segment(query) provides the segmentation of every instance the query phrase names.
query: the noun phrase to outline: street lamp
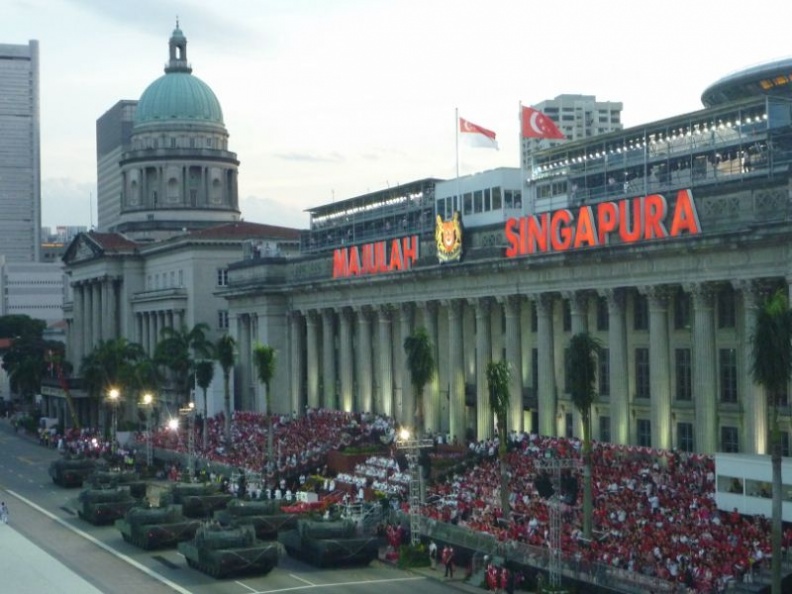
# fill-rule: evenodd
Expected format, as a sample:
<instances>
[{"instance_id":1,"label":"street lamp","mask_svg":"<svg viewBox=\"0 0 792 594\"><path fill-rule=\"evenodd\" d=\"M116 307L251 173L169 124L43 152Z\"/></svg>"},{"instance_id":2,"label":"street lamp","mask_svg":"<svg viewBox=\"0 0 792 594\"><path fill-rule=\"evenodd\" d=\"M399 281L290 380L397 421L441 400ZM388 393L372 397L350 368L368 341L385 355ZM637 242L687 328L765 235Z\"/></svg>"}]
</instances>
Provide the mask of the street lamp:
<instances>
[{"instance_id":1,"label":"street lamp","mask_svg":"<svg viewBox=\"0 0 792 594\"><path fill-rule=\"evenodd\" d=\"M192 482L194 474L194 452L195 448L194 437L194 429L195 403L191 401L188 405L179 409L179 416L184 416L187 420L187 447L188 451L187 466L187 471L188 481ZM179 419L174 417L170 419L168 425L171 430L178 430L179 426Z\"/></svg>"},{"instance_id":2,"label":"street lamp","mask_svg":"<svg viewBox=\"0 0 792 594\"><path fill-rule=\"evenodd\" d=\"M154 398L151 393L145 393L142 397L142 404L146 412L146 462L147 468L151 468L153 464L152 434L151 421Z\"/></svg>"},{"instance_id":3,"label":"street lamp","mask_svg":"<svg viewBox=\"0 0 792 594\"><path fill-rule=\"evenodd\" d=\"M111 388L108 393L108 399L111 405L112 413L111 440L111 452L113 456L116 454L117 448L117 409L120 398L120 391L116 388Z\"/></svg>"}]
</instances>

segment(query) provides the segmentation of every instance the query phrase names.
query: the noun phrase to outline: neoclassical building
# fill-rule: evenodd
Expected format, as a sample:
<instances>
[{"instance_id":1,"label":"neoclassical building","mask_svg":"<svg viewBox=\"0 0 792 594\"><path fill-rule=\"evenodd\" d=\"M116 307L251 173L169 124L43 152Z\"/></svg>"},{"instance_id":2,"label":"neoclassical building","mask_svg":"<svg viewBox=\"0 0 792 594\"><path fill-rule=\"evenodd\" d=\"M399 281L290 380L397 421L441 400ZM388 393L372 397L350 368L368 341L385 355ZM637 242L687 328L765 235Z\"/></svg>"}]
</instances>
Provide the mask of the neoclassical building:
<instances>
[{"instance_id":1,"label":"neoclassical building","mask_svg":"<svg viewBox=\"0 0 792 594\"><path fill-rule=\"evenodd\" d=\"M243 391L254 389L249 346L257 342L273 345L280 354L273 389L276 410L301 412L306 405L383 412L409 425L415 422L415 408L402 343L419 324L427 328L435 349L439 372L424 393L426 428L456 436L490 437L494 430L485 377L486 363L504 358L513 367L511 427L552 435L581 435L580 420L567 391L566 352L571 336L586 329L602 343L597 381L599 397L593 412L593 437L611 442L691 451L766 453L768 440L768 396L751 379L752 336L758 308L767 292L792 284L792 93L776 81L791 65L784 61L749 71L712 88L746 88L740 97L709 92L705 109L563 145L536 154L520 196L504 201L504 188L484 175L479 187L441 196L439 180L422 180L410 191L389 190L338 202L312 211L312 227L303 237L303 256L279 262L243 261L230 265L228 286L219 293L227 299L232 331L241 345L239 383ZM437 225L426 226L426 208Z\"/></svg>"},{"instance_id":2,"label":"neoclassical building","mask_svg":"<svg viewBox=\"0 0 792 594\"><path fill-rule=\"evenodd\" d=\"M79 234L70 244L63 258L69 283L63 306L67 323L67 359L76 369L71 392L82 424L96 426L102 408L83 391L79 376L80 362L102 341L122 337L141 346L151 356L164 328L191 328L200 322L208 325L213 342L228 331L229 320L226 301L216 293L228 283L228 263L247 257L285 258L298 252L300 233L295 229L240 220L237 180L239 161L229 147L221 106L210 86L194 76L187 58L187 40L178 25L170 37L166 72L149 85L137 101L121 101L97 122L100 230ZM68 420L63 390L57 385L45 388L45 407L49 415ZM164 385L157 396L162 406L179 407L177 397ZM210 415L222 407L210 399ZM131 414L136 404L133 397L127 401Z\"/></svg>"},{"instance_id":3,"label":"neoclassical building","mask_svg":"<svg viewBox=\"0 0 792 594\"><path fill-rule=\"evenodd\" d=\"M229 150L229 134L224 123L221 105L212 88L192 73L192 67L187 58L187 40L177 23L169 40L165 73L148 86L137 101L120 101L97 121L99 231L120 232L132 238L156 240L187 229L202 228L240 220L237 179L239 162L235 153Z\"/></svg>"}]
</instances>

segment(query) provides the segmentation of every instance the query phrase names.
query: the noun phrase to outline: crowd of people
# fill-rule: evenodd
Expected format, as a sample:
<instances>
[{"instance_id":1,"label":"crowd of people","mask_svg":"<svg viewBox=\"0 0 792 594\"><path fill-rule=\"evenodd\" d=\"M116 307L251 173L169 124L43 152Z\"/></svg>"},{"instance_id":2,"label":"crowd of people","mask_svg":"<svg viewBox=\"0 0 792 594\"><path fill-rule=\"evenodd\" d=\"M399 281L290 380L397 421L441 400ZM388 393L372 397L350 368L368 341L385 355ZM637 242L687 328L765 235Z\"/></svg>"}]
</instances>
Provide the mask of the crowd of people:
<instances>
[{"instance_id":1,"label":"crowd of people","mask_svg":"<svg viewBox=\"0 0 792 594\"><path fill-rule=\"evenodd\" d=\"M718 510L715 503L714 457L595 442L592 455L593 539L582 539L581 495L566 493L561 538L563 555L586 564L604 564L614 569L677 583L696 593L723 591L730 579L747 581L770 559L769 522L765 517L747 517ZM516 541L537 547L549 546L549 514L547 500L538 490L539 461L549 453L558 458L580 460L581 441L514 432L508 435L509 517L505 518L501 508L498 439L468 443L468 464L429 486L423 513L438 520L491 534L501 541ZM223 414L207 420L207 446L203 448L202 425L193 426L196 457L260 473L277 488L279 477L290 474L327 476L326 453L355 445L392 443L395 425L388 417L311 408L302 416L278 416L273 419L275 448L273 464L267 465L267 432L271 424L266 416L250 412L234 412L231 424L231 441L227 441ZM371 456L353 471L330 477L333 482L352 484L357 491L367 487L406 499L409 481L394 459L381 455ZM110 446L93 431L69 431L59 439L58 447L73 454L99 455ZM154 447L186 452L187 433L161 429L151 435ZM785 547L792 546L792 528L784 534ZM572 490L582 492L582 486L571 480ZM138 444L147 439L141 433Z\"/></svg>"},{"instance_id":2,"label":"crowd of people","mask_svg":"<svg viewBox=\"0 0 792 594\"><path fill-rule=\"evenodd\" d=\"M581 505L562 505L561 513L567 518L562 524L561 547L564 555L588 564L601 563L611 567L682 584L690 591L707 593L725 590L729 580L748 580L770 556L769 523L764 517L744 517L737 513L724 514L716 508L714 462L711 456L654 451L649 449L595 442L592 458L592 483L595 536L592 540L582 539ZM549 535L549 514L546 500L538 492L536 479L540 472L538 461L550 452L557 458L580 459L581 444L578 440L543 437L522 433L509 435L509 483L511 516L506 522L500 504L500 468L497 456L497 440L475 444L472 448L479 461L472 469L454 475L430 488L430 500L436 502L424 510L431 517L492 534L502 541L514 540L539 547L547 547Z\"/></svg>"}]
</instances>

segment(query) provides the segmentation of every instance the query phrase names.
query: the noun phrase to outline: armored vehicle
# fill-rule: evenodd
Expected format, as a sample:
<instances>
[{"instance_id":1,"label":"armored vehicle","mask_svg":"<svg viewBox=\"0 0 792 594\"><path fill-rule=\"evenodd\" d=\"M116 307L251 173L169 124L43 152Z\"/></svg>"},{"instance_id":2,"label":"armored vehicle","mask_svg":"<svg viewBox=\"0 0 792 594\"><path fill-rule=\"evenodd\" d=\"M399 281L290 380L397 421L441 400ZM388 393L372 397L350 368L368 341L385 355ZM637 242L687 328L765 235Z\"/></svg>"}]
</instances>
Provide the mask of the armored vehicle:
<instances>
[{"instance_id":1,"label":"armored vehicle","mask_svg":"<svg viewBox=\"0 0 792 594\"><path fill-rule=\"evenodd\" d=\"M171 505L166 507L152 508L134 507L128 510L123 518L116 520L115 526L121 533L124 540L146 550L176 546L178 542L192 540L201 524L200 520L184 518L180 505Z\"/></svg>"},{"instance_id":2,"label":"armored vehicle","mask_svg":"<svg viewBox=\"0 0 792 594\"><path fill-rule=\"evenodd\" d=\"M229 502L224 510L214 512L214 517L221 525L232 525L236 526L249 525L253 527L257 538L261 540L276 540L279 531L295 529L300 515L293 513L284 513L281 506L282 500L263 500L249 501L234 499Z\"/></svg>"},{"instance_id":3,"label":"armored vehicle","mask_svg":"<svg viewBox=\"0 0 792 594\"><path fill-rule=\"evenodd\" d=\"M209 575L218 578L243 574L264 575L270 572L278 563L280 547L277 543L267 543L257 540L252 526L242 526L226 528L214 523L201 526L197 531L193 540L179 543L178 550L186 559L189 566Z\"/></svg>"},{"instance_id":4,"label":"armored vehicle","mask_svg":"<svg viewBox=\"0 0 792 594\"><path fill-rule=\"evenodd\" d=\"M52 462L49 467L49 473L54 483L63 487L81 487L86 478L94 472L96 464L95 459L85 458L62 458Z\"/></svg>"},{"instance_id":5,"label":"armored vehicle","mask_svg":"<svg viewBox=\"0 0 792 594\"><path fill-rule=\"evenodd\" d=\"M319 567L325 567L333 565L366 565L378 557L379 541L375 536L360 534L356 522L349 520L318 520L300 519L296 529L278 533L278 540L284 547L289 555Z\"/></svg>"},{"instance_id":6,"label":"armored vehicle","mask_svg":"<svg viewBox=\"0 0 792 594\"><path fill-rule=\"evenodd\" d=\"M173 503L182 505L182 513L189 518L209 518L214 511L225 508L229 501L234 497L230 494L222 492L221 487L215 484L202 484L178 483L173 486L172 495Z\"/></svg>"},{"instance_id":7,"label":"armored vehicle","mask_svg":"<svg viewBox=\"0 0 792 594\"><path fill-rule=\"evenodd\" d=\"M142 499L146 496L147 482L140 479L138 472L97 467L89 478L90 483L96 488L102 488L122 486L128 487L132 496L137 499Z\"/></svg>"},{"instance_id":8,"label":"armored vehicle","mask_svg":"<svg viewBox=\"0 0 792 594\"><path fill-rule=\"evenodd\" d=\"M125 515L127 511L138 503L136 499L132 497L127 487L112 487L110 488L88 488L80 492L77 503L79 517L95 525L110 524Z\"/></svg>"}]
</instances>

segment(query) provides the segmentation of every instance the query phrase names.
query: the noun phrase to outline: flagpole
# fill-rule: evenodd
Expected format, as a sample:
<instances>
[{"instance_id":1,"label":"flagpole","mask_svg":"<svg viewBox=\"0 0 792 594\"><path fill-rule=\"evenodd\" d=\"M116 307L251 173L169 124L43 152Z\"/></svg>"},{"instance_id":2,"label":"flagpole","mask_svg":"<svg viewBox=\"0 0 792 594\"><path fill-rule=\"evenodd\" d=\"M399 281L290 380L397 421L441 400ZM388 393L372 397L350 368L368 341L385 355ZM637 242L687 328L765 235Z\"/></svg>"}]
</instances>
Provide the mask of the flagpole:
<instances>
[{"instance_id":1,"label":"flagpole","mask_svg":"<svg viewBox=\"0 0 792 594\"><path fill-rule=\"evenodd\" d=\"M457 197L452 206L451 212L452 216L455 210L461 210L462 198L460 192L460 177L459 154L459 123L458 106L455 110L455 125L456 159L456 187Z\"/></svg>"}]
</instances>

